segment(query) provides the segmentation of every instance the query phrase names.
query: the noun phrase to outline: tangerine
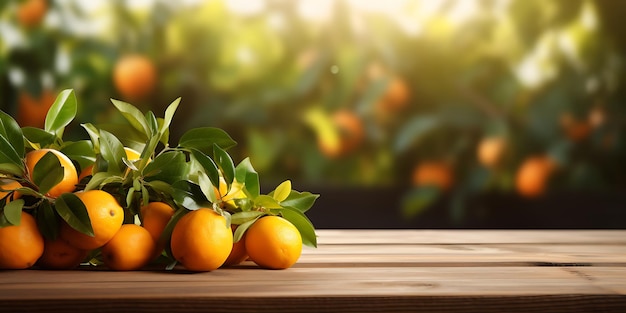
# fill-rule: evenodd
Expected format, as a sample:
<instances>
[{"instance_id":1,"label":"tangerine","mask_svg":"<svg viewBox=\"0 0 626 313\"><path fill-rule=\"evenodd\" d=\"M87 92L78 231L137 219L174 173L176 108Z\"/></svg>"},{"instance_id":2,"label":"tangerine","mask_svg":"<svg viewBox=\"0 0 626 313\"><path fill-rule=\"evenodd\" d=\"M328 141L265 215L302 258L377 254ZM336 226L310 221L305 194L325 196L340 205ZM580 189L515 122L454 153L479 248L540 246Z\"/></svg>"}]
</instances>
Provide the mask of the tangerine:
<instances>
[{"instance_id":1,"label":"tangerine","mask_svg":"<svg viewBox=\"0 0 626 313\"><path fill-rule=\"evenodd\" d=\"M21 4L18 8L17 16L20 24L28 28L34 27L40 24L44 17L46 13L47 9L47 0L27 0Z\"/></svg>"},{"instance_id":2,"label":"tangerine","mask_svg":"<svg viewBox=\"0 0 626 313\"><path fill-rule=\"evenodd\" d=\"M4 226L0 228L0 269L25 269L33 266L43 253L44 249L44 239L37 227L36 221L34 217L27 213L21 211L21 220L19 225Z\"/></svg>"},{"instance_id":3,"label":"tangerine","mask_svg":"<svg viewBox=\"0 0 626 313\"><path fill-rule=\"evenodd\" d=\"M345 108L334 113L331 118L333 123L339 134L339 142L331 144L327 142L321 141L318 142L318 146L323 154L330 158L335 158L349 153L353 151L361 145L365 138L365 129L362 120L353 112Z\"/></svg>"},{"instance_id":4,"label":"tangerine","mask_svg":"<svg viewBox=\"0 0 626 313\"><path fill-rule=\"evenodd\" d=\"M0 179L0 188L4 190L5 191L0 191L0 199L4 198L12 192L12 196L11 200L19 199L21 197L21 193L17 191L12 191L23 186L18 182L14 180L8 179Z\"/></svg>"},{"instance_id":5,"label":"tangerine","mask_svg":"<svg viewBox=\"0 0 626 313\"><path fill-rule=\"evenodd\" d=\"M200 208L185 215L179 220L173 230L171 238L171 250L175 259L183 265L186 269L194 271L209 271L214 270L222 266L229 255L233 246L233 235L231 230L228 226L225 218L209 208Z\"/></svg>"},{"instance_id":6,"label":"tangerine","mask_svg":"<svg viewBox=\"0 0 626 313\"><path fill-rule=\"evenodd\" d=\"M122 271L137 270L145 266L153 259L156 246L151 234L144 228L138 225L132 224L124 224L110 241L103 246L101 250L104 264L111 269Z\"/></svg>"},{"instance_id":7,"label":"tangerine","mask_svg":"<svg viewBox=\"0 0 626 313\"><path fill-rule=\"evenodd\" d=\"M157 72L152 60L143 55L137 54L133 54L124 56L118 60L114 68L113 75L113 81L115 86L122 96L131 100L139 100L149 95L155 87L157 78Z\"/></svg>"},{"instance_id":8,"label":"tangerine","mask_svg":"<svg viewBox=\"0 0 626 313\"><path fill-rule=\"evenodd\" d=\"M516 174L515 183L516 188L519 194L526 197L535 197L539 196L545 192L550 177L555 167L554 161L550 158L546 156L535 156L525 159L518 169Z\"/></svg>"},{"instance_id":9,"label":"tangerine","mask_svg":"<svg viewBox=\"0 0 626 313\"><path fill-rule=\"evenodd\" d=\"M434 186L447 191L453 184L454 178L452 169L448 162L441 161L425 161L416 166L414 170L412 179L415 186Z\"/></svg>"},{"instance_id":10,"label":"tangerine","mask_svg":"<svg viewBox=\"0 0 626 313\"><path fill-rule=\"evenodd\" d=\"M82 201L86 208L91 222L94 236L90 236L80 232L66 223L61 224L60 236L71 245L77 248L88 250L95 249L101 247L109 241L115 235L122 225L124 217L124 213L123 209L112 195L102 190L91 190L74 193Z\"/></svg>"},{"instance_id":11,"label":"tangerine","mask_svg":"<svg viewBox=\"0 0 626 313\"><path fill-rule=\"evenodd\" d=\"M492 168L498 165L503 157L506 149L506 142L504 138L499 136L497 137L491 137L483 138L479 143L477 147L477 158L480 164L488 168Z\"/></svg>"},{"instance_id":12,"label":"tangerine","mask_svg":"<svg viewBox=\"0 0 626 313\"><path fill-rule=\"evenodd\" d=\"M32 181L35 166L44 155L49 152L54 154L58 159L63 169L63 176L62 180L50 189L45 195L49 197L56 198L62 194L65 193L74 191L78 182L78 178L76 168L70 159L60 151L52 149L38 149L27 153L25 159L25 163L27 170L27 177Z\"/></svg>"},{"instance_id":13,"label":"tangerine","mask_svg":"<svg viewBox=\"0 0 626 313\"><path fill-rule=\"evenodd\" d=\"M20 92L18 102L18 110L16 119L19 125L23 127L28 126L39 128L43 128L45 124L45 118L50 108L56 99L56 95L50 90L45 89L38 97L34 97L24 91Z\"/></svg>"},{"instance_id":14,"label":"tangerine","mask_svg":"<svg viewBox=\"0 0 626 313\"><path fill-rule=\"evenodd\" d=\"M285 269L290 267L297 262L301 254L302 248L302 238L297 228L290 221L278 216L264 216L255 222L246 232L245 247L250 259L259 266L270 269Z\"/></svg>"},{"instance_id":15,"label":"tangerine","mask_svg":"<svg viewBox=\"0 0 626 313\"><path fill-rule=\"evenodd\" d=\"M49 269L71 269L76 267L89 255L89 250L80 249L72 246L60 238L53 240L44 239L44 249L43 254L40 258L37 263L41 267Z\"/></svg>"},{"instance_id":16,"label":"tangerine","mask_svg":"<svg viewBox=\"0 0 626 313\"><path fill-rule=\"evenodd\" d=\"M147 206L142 206L140 210L141 216L141 225L148 231L155 242L159 242L159 239L166 226L174 214L174 209L169 205L163 202L150 202Z\"/></svg>"},{"instance_id":17,"label":"tangerine","mask_svg":"<svg viewBox=\"0 0 626 313\"><path fill-rule=\"evenodd\" d=\"M249 257L245 248L245 239L246 235L245 233L239 241L233 243L232 249L228 257L222 266L231 266L239 264L244 261ZM232 231L234 232L237 226L231 224Z\"/></svg>"}]
</instances>

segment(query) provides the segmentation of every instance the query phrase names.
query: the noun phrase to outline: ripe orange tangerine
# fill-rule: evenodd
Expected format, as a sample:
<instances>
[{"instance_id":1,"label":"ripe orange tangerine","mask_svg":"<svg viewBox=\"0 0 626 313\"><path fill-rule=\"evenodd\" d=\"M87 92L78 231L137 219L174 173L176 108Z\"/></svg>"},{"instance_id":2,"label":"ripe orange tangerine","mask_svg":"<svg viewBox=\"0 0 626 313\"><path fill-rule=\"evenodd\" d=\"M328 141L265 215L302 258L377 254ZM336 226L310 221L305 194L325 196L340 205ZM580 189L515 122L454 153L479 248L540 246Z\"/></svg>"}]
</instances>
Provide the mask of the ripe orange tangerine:
<instances>
[{"instance_id":1,"label":"ripe orange tangerine","mask_svg":"<svg viewBox=\"0 0 626 313\"><path fill-rule=\"evenodd\" d=\"M50 240L46 239L44 242L44 249L43 254L36 264L47 269L71 269L77 267L89 255L89 251L73 247L59 237L54 240Z\"/></svg>"},{"instance_id":2,"label":"ripe orange tangerine","mask_svg":"<svg viewBox=\"0 0 626 313\"><path fill-rule=\"evenodd\" d=\"M122 96L130 100L139 100L149 95L155 87L157 80L157 72L152 60L143 55L137 54L133 54L124 56L118 60L114 68L113 75L113 81L115 86Z\"/></svg>"},{"instance_id":3,"label":"ripe orange tangerine","mask_svg":"<svg viewBox=\"0 0 626 313\"><path fill-rule=\"evenodd\" d=\"M556 165L552 159L546 156L532 156L523 161L517 171L515 179L515 185L517 190L520 195L531 198L539 196L545 192L550 178L556 166Z\"/></svg>"},{"instance_id":4,"label":"ripe orange tangerine","mask_svg":"<svg viewBox=\"0 0 626 313\"><path fill-rule=\"evenodd\" d=\"M414 169L412 181L415 186L434 186L447 191L453 184L454 180L453 170L448 162L434 160L436 161L426 161L419 164Z\"/></svg>"},{"instance_id":5,"label":"ripe orange tangerine","mask_svg":"<svg viewBox=\"0 0 626 313\"><path fill-rule=\"evenodd\" d=\"M193 271L212 271L222 266L229 255L233 246L233 235L231 229L227 226L225 218L209 208L200 208L185 215L179 220L173 230L170 243L173 256L179 262L187 269Z\"/></svg>"},{"instance_id":6,"label":"ripe orange tangerine","mask_svg":"<svg viewBox=\"0 0 626 313\"><path fill-rule=\"evenodd\" d=\"M321 141L318 142L318 146L323 154L330 158L335 158L349 153L357 149L363 142L365 138L365 129L362 120L353 112L345 108L334 113L331 118L334 125L339 133L339 143L332 143Z\"/></svg>"},{"instance_id":7,"label":"ripe orange tangerine","mask_svg":"<svg viewBox=\"0 0 626 313\"><path fill-rule=\"evenodd\" d=\"M124 224L110 241L107 242L101 249L104 264L111 269L128 271L131 270L137 270L148 264L153 258L156 245L150 233L144 228L138 225L132 224Z\"/></svg>"},{"instance_id":8,"label":"ripe orange tangerine","mask_svg":"<svg viewBox=\"0 0 626 313\"><path fill-rule=\"evenodd\" d=\"M28 28L34 27L40 24L44 17L47 11L47 0L28 0L23 2L22 2L18 8L17 16L20 24Z\"/></svg>"},{"instance_id":9,"label":"ripe orange tangerine","mask_svg":"<svg viewBox=\"0 0 626 313\"><path fill-rule=\"evenodd\" d=\"M91 190L87 191L74 193L83 203L87 210L95 236L90 236L77 231L66 223L61 224L60 236L71 245L77 248L88 250L95 249L101 247L109 241L115 235L122 225L124 217L124 213L123 209L112 195L102 190Z\"/></svg>"},{"instance_id":10,"label":"ripe orange tangerine","mask_svg":"<svg viewBox=\"0 0 626 313\"><path fill-rule=\"evenodd\" d=\"M39 128L43 128L45 123L46 116L50 108L56 99L55 93L50 90L46 89L37 97L33 96L24 91L20 92L18 102L18 110L16 119L19 125L23 127L28 126Z\"/></svg>"},{"instance_id":11,"label":"ripe orange tangerine","mask_svg":"<svg viewBox=\"0 0 626 313\"><path fill-rule=\"evenodd\" d=\"M76 168L70 159L60 151L52 149L38 149L27 153L25 159L25 163L27 170L27 177L32 181L34 170L35 166L44 155L49 152L53 153L59 160L64 172L62 180L47 192L46 196L55 198L66 192L72 192L76 189L76 185L78 182L78 178Z\"/></svg>"},{"instance_id":12,"label":"ripe orange tangerine","mask_svg":"<svg viewBox=\"0 0 626 313\"><path fill-rule=\"evenodd\" d=\"M7 191L0 191L0 199L4 198L11 193L11 189L12 190L23 187L22 186L19 182L9 179L0 179L0 188ZM12 196L12 200L18 199L22 196L21 195L18 191L14 191Z\"/></svg>"},{"instance_id":13,"label":"ripe orange tangerine","mask_svg":"<svg viewBox=\"0 0 626 313\"><path fill-rule=\"evenodd\" d=\"M21 211L21 218L20 225L7 226L0 228L0 269L25 269L33 266L43 253L44 249L44 239L38 228L34 217L27 213Z\"/></svg>"},{"instance_id":14,"label":"ripe orange tangerine","mask_svg":"<svg viewBox=\"0 0 626 313\"><path fill-rule=\"evenodd\" d=\"M233 246L231 252L226 260L222 266L231 266L239 264L244 261L249 257L245 248L245 239L246 235L245 233L239 241L233 243ZM232 231L234 232L237 226L231 224Z\"/></svg>"},{"instance_id":15,"label":"ripe orange tangerine","mask_svg":"<svg viewBox=\"0 0 626 313\"><path fill-rule=\"evenodd\" d=\"M301 254L302 248L302 239L298 230L292 223L281 217L277 216L265 216L256 221L246 232L245 247L250 259L259 266L270 269L285 269L290 267L297 262Z\"/></svg>"},{"instance_id":16,"label":"ripe orange tangerine","mask_svg":"<svg viewBox=\"0 0 626 313\"><path fill-rule=\"evenodd\" d=\"M506 142L504 138L499 136L497 137L487 137L482 139L478 144L476 152L479 163L486 167L491 168L497 166L501 161L504 155L506 148Z\"/></svg>"}]
</instances>

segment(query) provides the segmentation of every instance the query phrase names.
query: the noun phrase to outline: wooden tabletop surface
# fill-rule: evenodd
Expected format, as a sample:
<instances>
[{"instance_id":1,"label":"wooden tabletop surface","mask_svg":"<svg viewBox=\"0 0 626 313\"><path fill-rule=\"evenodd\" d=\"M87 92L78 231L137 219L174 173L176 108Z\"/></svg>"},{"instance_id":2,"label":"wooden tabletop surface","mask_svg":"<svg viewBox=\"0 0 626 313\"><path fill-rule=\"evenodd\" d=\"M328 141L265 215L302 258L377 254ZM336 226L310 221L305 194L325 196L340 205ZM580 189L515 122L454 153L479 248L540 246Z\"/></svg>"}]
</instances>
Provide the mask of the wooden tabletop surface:
<instances>
[{"instance_id":1,"label":"wooden tabletop surface","mask_svg":"<svg viewBox=\"0 0 626 313\"><path fill-rule=\"evenodd\" d=\"M319 247L315 249L306 248L297 264L288 270L263 270L250 263L205 273L193 273L182 271L147 270L131 272L119 272L86 268L69 271L50 271L38 270L0 271L0 311L21 312L71 312L78 311L101 312L294 312L518 312L626 312L626 231L617 230L319 230Z\"/></svg>"}]
</instances>

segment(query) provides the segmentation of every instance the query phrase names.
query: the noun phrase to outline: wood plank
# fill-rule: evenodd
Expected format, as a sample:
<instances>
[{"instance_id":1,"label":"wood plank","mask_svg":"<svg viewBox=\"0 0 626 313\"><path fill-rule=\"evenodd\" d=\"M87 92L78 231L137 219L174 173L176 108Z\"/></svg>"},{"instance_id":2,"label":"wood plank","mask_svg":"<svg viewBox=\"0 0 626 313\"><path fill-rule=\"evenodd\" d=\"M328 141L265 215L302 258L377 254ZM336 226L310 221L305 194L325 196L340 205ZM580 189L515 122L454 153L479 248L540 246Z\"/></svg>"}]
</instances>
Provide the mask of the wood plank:
<instances>
[{"instance_id":1,"label":"wood plank","mask_svg":"<svg viewBox=\"0 0 626 313\"><path fill-rule=\"evenodd\" d=\"M72 271L53 272L39 271L5 272L0 287L0 302L12 299L54 299L160 297L165 296L177 298L192 297L262 297L279 295L307 297L314 296L410 296L422 295L459 296L513 295L522 296L577 294L607 294L606 290L590 284L585 278L556 267L541 267L537 268L523 267L445 268L439 267L402 268L394 267L358 267L354 268L292 268L286 271L276 271L247 268L224 269L209 273L153 272L144 271L136 272ZM626 275L626 269L621 269L615 273Z\"/></svg>"},{"instance_id":2,"label":"wood plank","mask_svg":"<svg viewBox=\"0 0 626 313\"><path fill-rule=\"evenodd\" d=\"M320 244L453 244L494 244L503 243L508 244L531 243L562 244L626 244L626 230L415 230L411 229L397 230L341 230L323 229L317 231Z\"/></svg>"},{"instance_id":3,"label":"wood plank","mask_svg":"<svg viewBox=\"0 0 626 313\"><path fill-rule=\"evenodd\" d=\"M284 271L275 271L245 268L220 270L215 272L194 274L153 272L61 271L10 271L3 273L0 289L0 311L23 312L64 312L89 309L94 312L114 312L122 310L166 312L288 312L292 311L309 312L333 311L338 312L587 312L595 311L622 312L626 309L626 297L588 283L587 279L576 274L556 268L408 268L339 268L317 269L295 268ZM621 271L613 274L625 275Z\"/></svg>"},{"instance_id":4,"label":"wood plank","mask_svg":"<svg viewBox=\"0 0 626 313\"><path fill-rule=\"evenodd\" d=\"M70 271L0 271L0 312L66 312L76 310L98 312L141 311L168 312L319 312L324 311L347 312L567 312L626 312L626 231L575 231L389 230L319 230L319 249L305 249L299 262L292 268L281 271L263 270L248 262L240 266L203 273L191 273L178 269L173 271L151 270L120 272L89 268Z\"/></svg>"}]
</instances>

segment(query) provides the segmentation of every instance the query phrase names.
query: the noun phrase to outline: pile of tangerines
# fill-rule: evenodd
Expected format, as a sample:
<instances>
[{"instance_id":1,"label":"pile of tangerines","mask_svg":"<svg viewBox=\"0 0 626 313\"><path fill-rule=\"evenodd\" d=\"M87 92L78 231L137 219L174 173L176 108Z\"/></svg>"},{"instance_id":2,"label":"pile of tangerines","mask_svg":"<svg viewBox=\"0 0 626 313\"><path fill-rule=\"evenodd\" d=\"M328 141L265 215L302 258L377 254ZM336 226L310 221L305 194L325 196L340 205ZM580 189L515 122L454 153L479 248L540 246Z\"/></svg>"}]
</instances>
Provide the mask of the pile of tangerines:
<instances>
[{"instance_id":1,"label":"pile of tangerines","mask_svg":"<svg viewBox=\"0 0 626 313\"><path fill-rule=\"evenodd\" d=\"M289 268L299 259L303 245L316 246L315 229L304 213L312 206L319 195L292 190L290 181L285 181L268 194L261 194L258 175L248 157L236 165L226 150L236 144L222 129L207 127L191 129L184 134L176 145L169 145L169 126L181 99L174 101L166 110L163 118L157 118L153 112L144 113L128 103L111 100L128 123L106 128L87 123L81 124L90 139L71 142L63 139L64 130L74 119L77 109L76 98L72 90L65 90L59 94L46 116L44 128L22 127L9 115L0 110L0 175L0 269L22 269L34 267L49 269L70 269L82 266L102 265L112 270L138 270L152 265L169 269L179 266L191 271L209 271L249 260L264 268L275 269Z\"/></svg>"}]
</instances>

